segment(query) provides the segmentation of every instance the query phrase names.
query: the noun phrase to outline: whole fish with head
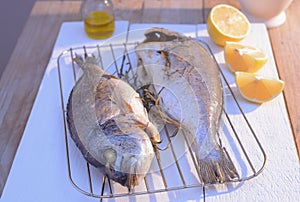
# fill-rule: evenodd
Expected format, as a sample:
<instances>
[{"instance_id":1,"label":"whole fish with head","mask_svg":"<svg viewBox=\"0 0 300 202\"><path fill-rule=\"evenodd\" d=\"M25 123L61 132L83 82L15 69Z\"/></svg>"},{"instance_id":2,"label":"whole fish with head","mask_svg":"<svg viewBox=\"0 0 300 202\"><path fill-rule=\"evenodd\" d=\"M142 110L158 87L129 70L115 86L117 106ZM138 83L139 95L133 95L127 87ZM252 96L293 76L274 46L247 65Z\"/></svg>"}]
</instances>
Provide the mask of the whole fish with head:
<instances>
[{"instance_id":1,"label":"whole fish with head","mask_svg":"<svg viewBox=\"0 0 300 202\"><path fill-rule=\"evenodd\" d=\"M140 89L144 86L151 86L152 88L160 98L159 111L154 105L154 110L148 109L150 117L156 117L154 114L160 111L170 118L180 123L180 128L188 137L191 142L191 146L196 155L200 173L203 183L208 184L219 182L224 182L233 179L238 178L238 174L231 160L221 147L218 141L218 133L223 104L223 94L222 85L217 65L206 50L197 41L175 32L160 28L153 28L146 31L145 35L146 39L135 48L139 63L137 71L137 84L136 88Z\"/></svg>"},{"instance_id":2,"label":"whole fish with head","mask_svg":"<svg viewBox=\"0 0 300 202\"><path fill-rule=\"evenodd\" d=\"M84 59L76 55L75 61L84 72L73 88L68 100L67 111L67 121L69 130L72 138L86 160L91 164L100 168L104 175L130 189L134 188L144 178L150 167L154 154L151 140L155 144L160 141L159 133L155 126L149 121L147 113L137 93L125 82L111 75L104 72L101 68L96 58L89 56Z\"/></svg>"}]
</instances>

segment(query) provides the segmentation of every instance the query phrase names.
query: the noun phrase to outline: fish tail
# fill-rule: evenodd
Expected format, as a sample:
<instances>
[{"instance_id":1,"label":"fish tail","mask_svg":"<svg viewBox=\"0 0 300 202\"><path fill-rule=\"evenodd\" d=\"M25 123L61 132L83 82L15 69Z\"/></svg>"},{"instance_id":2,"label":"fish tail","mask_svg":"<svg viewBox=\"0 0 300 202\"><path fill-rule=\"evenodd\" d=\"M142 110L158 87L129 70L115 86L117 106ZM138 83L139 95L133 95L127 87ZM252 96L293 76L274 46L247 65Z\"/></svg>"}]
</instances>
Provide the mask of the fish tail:
<instances>
[{"instance_id":1,"label":"fish tail","mask_svg":"<svg viewBox=\"0 0 300 202\"><path fill-rule=\"evenodd\" d=\"M82 70L86 69L87 65L92 65L90 64L99 65L99 59L93 55L92 56L88 56L86 53L84 59L82 56L75 53L75 57L73 59L79 66Z\"/></svg>"},{"instance_id":2,"label":"fish tail","mask_svg":"<svg viewBox=\"0 0 300 202\"><path fill-rule=\"evenodd\" d=\"M84 68L84 60L82 56L75 53L75 58L72 59L78 64L80 68Z\"/></svg>"},{"instance_id":3,"label":"fish tail","mask_svg":"<svg viewBox=\"0 0 300 202\"><path fill-rule=\"evenodd\" d=\"M198 159L199 170L202 180L203 184L208 184L221 183L233 180L234 179L238 179L239 175L233 163L228 155L226 151L225 151L220 148L216 150L212 151L209 155L202 159Z\"/></svg>"}]
</instances>

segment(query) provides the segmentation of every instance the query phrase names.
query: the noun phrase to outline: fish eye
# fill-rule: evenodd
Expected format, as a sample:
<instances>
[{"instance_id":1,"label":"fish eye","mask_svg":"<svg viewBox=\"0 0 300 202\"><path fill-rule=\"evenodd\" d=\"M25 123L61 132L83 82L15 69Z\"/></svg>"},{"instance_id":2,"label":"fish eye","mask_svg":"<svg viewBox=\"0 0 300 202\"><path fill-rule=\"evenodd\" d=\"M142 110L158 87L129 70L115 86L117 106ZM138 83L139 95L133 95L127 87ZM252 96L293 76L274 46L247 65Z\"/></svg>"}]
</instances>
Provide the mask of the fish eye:
<instances>
[{"instance_id":1,"label":"fish eye","mask_svg":"<svg viewBox=\"0 0 300 202\"><path fill-rule=\"evenodd\" d=\"M109 163L110 164L115 162L116 160L117 154L115 150L110 148L106 150L105 150L102 155L103 159L105 163Z\"/></svg>"}]
</instances>

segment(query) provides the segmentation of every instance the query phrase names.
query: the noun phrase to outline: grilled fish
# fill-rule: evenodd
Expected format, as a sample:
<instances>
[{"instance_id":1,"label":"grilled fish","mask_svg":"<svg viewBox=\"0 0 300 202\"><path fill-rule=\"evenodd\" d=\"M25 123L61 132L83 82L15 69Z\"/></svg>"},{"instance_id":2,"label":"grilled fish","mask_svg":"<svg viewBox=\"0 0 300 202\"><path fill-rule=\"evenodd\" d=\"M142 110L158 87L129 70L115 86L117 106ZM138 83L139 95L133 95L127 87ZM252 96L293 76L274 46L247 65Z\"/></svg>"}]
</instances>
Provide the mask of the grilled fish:
<instances>
[{"instance_id":1,"label":"grilled fish","mask_svg":"<svg viewBox=\"0 0 300 202\"><path fill-rule=\"evenodd\" d=\"M223 150L218 142L218 133L223 104L223 94L222 85L217 66L208 53L198 42L180 34L168 30L157 28L153 28L146 31L145 35L146 39L136 47L136 53L140 63L137 70L137 89L146 86L151 86L161 99L160 106L162 113L180 123L180 128L189 138L192 143L191 146L196 155L200 173L203 183L208 184L227 181L238 177L238 174L233 164L228 156ZM156 117L150 113L158 112L149 110L150 117Z\"/></svg>"},{"instance_id":2,"label":"grilled fish","mask_svg":"<svg viewBox=\"0 0 300 202\"><path fill-rule=\"evenodd\" d=\"M153 147L151 141L155 142L159 142L159 133L155 126L149 121L147 113L137 93L125 82L115 77L104 72L100 67L95 57L88 56L84 59L80 57L76 56L75 61L84 72L73 88L68 100L67 109L67 121L69 130L72 138L86 160L95 167L99 167L101 171L111 179L131 189L136 185L144 178L150 167L154 154Z\"/></svg>"}]
</instances>

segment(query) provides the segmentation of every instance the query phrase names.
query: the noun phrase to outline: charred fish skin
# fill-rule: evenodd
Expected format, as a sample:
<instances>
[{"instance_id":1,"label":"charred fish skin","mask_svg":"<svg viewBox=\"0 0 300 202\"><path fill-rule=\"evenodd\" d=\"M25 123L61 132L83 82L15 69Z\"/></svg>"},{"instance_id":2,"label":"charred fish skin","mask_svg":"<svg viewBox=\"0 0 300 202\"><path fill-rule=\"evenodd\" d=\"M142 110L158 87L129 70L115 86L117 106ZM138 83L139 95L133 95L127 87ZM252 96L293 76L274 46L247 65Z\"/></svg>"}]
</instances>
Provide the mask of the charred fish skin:
<instances>
[{"instance_id":1,"label":"charred fish skin","mask_svg":"<svg viewBox=\"0 0 300 202\"><path fill-rule=\"evenodd\" d=\"M73 88L68 100L67 109L67 118L68 128L72 138L86 160L95 167L99 167L101 171L111 179L132 190L144 178L150 167L154 154L153 148L150 138L155 139L159 139L159 134L156 128L149 122L147 114L138 95L128 84L117 78L104 72L99 66L95 58L89 56L84 59L77 56L74 60L84 72Z\"/></svg>"},{"instance_id":2,"label":"charred fish skin","mask_svg":"<svg viewBox=\"0 0 300 202\"><path fill-rule=\"evenodd\" d=\"M196 41L182 35L178 33L160 28L148 29L145 34L146 38L144 42L140 44L136 47L137 58L144 64L139 66L137 72L140 86L154 84L164 85L171 90L166 89L160 95L165 102L162 104L162 108L174 117L178 121L182 124L183 131L193 140L192 147L196 155L202 180L204 184L211 184L223 182L233 179L238 178L238 174L231 160L223 150L218 141L218 133L223 104L223 94L222 85L217 65L205 49ZM168 99L172 93L180 99ZM155 89L158 91L162 89Z\"/></svg>"}]
</instances>

